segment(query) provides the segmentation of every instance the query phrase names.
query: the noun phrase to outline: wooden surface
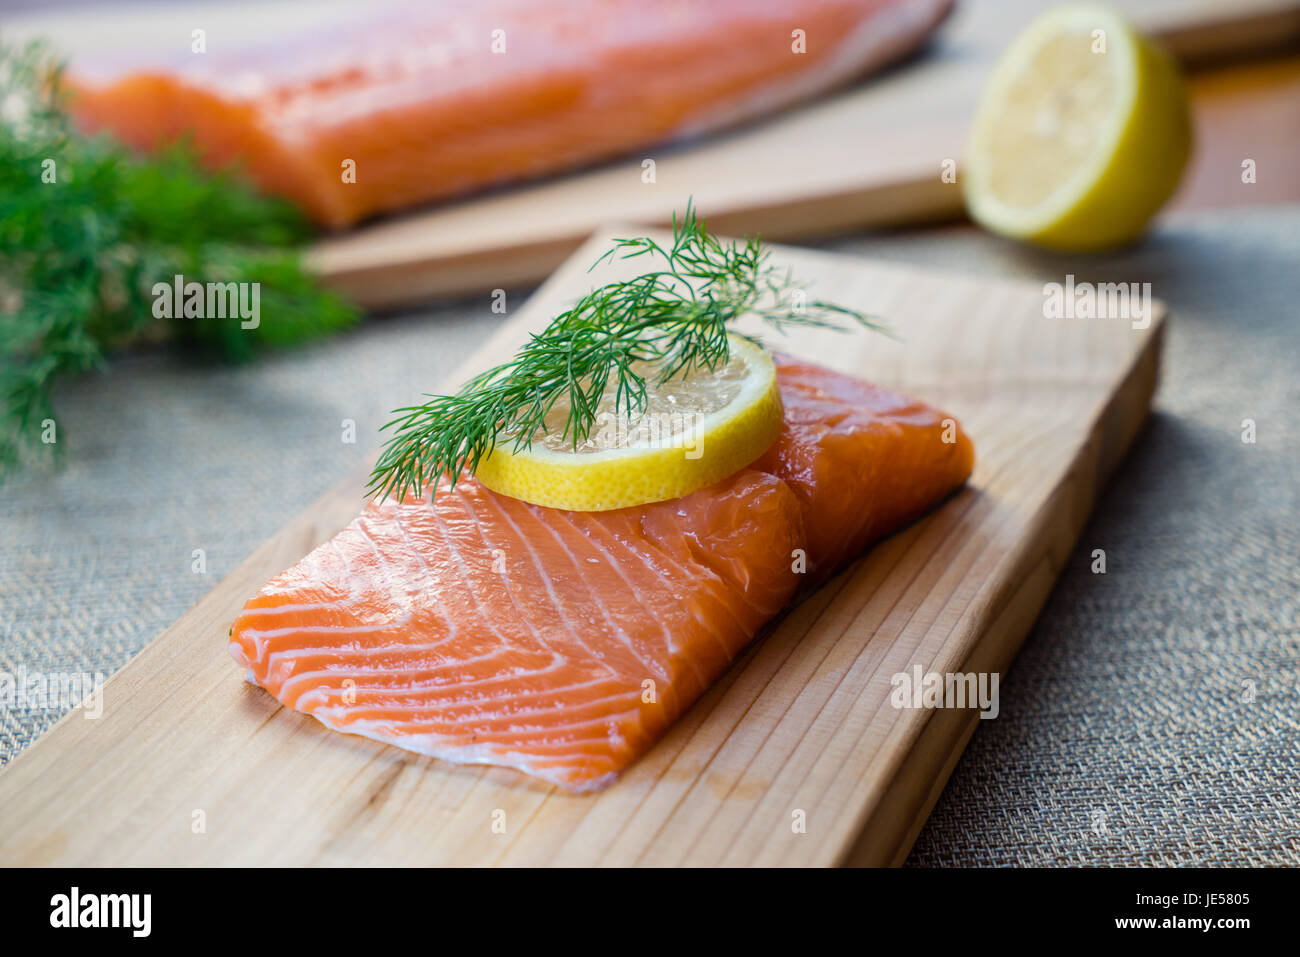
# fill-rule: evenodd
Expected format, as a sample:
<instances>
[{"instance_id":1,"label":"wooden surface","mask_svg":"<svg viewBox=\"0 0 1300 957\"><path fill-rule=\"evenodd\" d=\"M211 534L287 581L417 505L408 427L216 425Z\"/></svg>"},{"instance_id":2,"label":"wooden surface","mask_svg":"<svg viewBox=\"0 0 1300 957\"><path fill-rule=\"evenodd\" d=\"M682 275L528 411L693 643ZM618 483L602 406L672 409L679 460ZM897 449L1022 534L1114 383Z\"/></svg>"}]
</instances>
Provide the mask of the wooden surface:
<instances>
[{"instance_id":1,"label":"wooden surface","mask_svg":"<svg viewBox=\"0 0 1300 957\"><path fill-rule=\"evenodd\" d=\"M977 466L970 485L929 516L888 540L796 608L754 644L656 747L609 790L591 797L565 794L507 769L454 767L360 738L333 733L246 682L226 651L226 631L247 596L355 516L361 504L359 472L269 541L107 683L99 720L75 710L0 773L0 864L780 864L891 863L903 859L976 721L970 712L899 710L889 705L890 676L919 664L926 671L1002 670L1018 648L1080 531L1100 485L1138 433L1155 381L1163 307L1149 329L1135 331L1126 319L1044 319L1041 286L943 275L781 247L775 257L813 282L812 293L883 315L904 339L808 332L780 347L835 368L907 390L958 415L976 443ZM463 371L465 375L507 355L566 300L604 278L585 271L605 240L596 240L556 274ZM806 814L806 833L792 832L792 814ZM505 834L491 829L497 811L505 812Z\"/></svg>"},{"instance_id":2,"label":"wooden surface","mask_svg":"<svg viewBox=\"0 0 1300 957\"><path fill-rule=\"evenodd\" d=\"M1196 133L1196 148L1180 189L1171 202L1171 209L1266 205L1300 202L1300 55L1292 53L1228 64L1194 74L1187 79ZM1242 161L1251 158L1257 167L1255 183L1242 182Z\"/></svg>"}]
</instances>

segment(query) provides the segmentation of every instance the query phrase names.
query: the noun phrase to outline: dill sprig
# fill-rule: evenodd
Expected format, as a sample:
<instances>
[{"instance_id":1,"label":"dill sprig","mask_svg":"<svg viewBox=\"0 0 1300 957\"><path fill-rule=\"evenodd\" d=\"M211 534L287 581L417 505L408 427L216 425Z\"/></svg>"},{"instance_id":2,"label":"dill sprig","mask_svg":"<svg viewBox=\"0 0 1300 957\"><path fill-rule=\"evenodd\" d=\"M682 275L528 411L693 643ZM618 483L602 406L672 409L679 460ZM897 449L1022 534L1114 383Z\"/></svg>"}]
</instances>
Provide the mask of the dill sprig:
<instances>
[{"instance_id":1,"label":"dill sprig","mask_svg":"<svg viewBox=\"0 0 1300 957\"><path fill-rule=\"evenodd\" d=\"M133 341L173 338L204 354L235 361L248 358L264 345L288 345L336 330L356 320L357 310L326 290L300 264L296 246L311 235L310 225L286 202L259 195L232 174L214 175L203 171L184 143L151 158L137 157L106 137L84 137L72 129L66 108L61 64L39 42L16 47L0 43L0 477L22 462L48 456L64 446L41 444L42 420L55 418L51 402L55 385L69 376L102 366L110 350ZM239 321L204 318L155 319L153 312L152 284L171 281L176 273L199 282L260 282L262 322L257 329L241 329Z\"/></svg>"},{"instance_id":2,"label":"dill sprig","mask_svg":"<svg viewBox=\"0 0 1300 957\"><path fill-rule=\"evenodd\" d=\"M757 239L725 243L710 234L690 202L680 220L674 215L669 247L646 237L619 239L590 268L612 259L644 259L651 268L632 279L612 282L588 292L540 333L533 335L512 360L475 376L454 395L428 395L425 403L396 410L384 429L394 429L373 470L368 491L377 497L419 494L446 475L453 486L463 471L473 472L504 436L512 439L516 452L529 447L535 435L547 433L547 417L558 401L567 400L568 412L561 435L576 447L588 438L607 391L613 386L616 412L634 416L646 408L649 384L641 371L653 362L656 384L700 370L716 370L729 360L728 324L742 315L755 315L780 332L796 327L845 328L845 322L885 331L865 313L821 300L808 301L789 271L768 264L769 252Z\"/></svg>"}]
</instances>

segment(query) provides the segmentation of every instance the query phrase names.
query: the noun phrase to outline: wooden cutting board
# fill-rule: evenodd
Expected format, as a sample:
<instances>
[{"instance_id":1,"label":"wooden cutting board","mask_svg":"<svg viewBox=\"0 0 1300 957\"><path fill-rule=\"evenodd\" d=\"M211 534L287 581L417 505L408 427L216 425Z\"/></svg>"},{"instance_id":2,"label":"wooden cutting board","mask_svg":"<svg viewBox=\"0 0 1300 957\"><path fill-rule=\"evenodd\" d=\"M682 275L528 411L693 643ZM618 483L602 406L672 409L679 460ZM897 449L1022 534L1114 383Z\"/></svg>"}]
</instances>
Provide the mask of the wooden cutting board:
<instances>
[{"instance_id":1,"label":"wooden cutting board","mask_svg":"<svg viewBox=\"0 0 1300 957\"><path fill-rule=\"evenodd\" d=\"M100 719L74 710L0 774L0 864L780 864L893 863L902 861L978 719L971 711L898 710L889 704L890 677L919 665L924 672L1003 672L1028 630L1073 546L1101 485L1139 432L1155 383L1165 309L1143 330L1122 319L1047 319L1040 286L948 275L779 246L773 257L813 283L812 294L875 312L889 321L903 339L809 331L781 344L787 351L915 394L958 415L976 443L977 467L969 486L924 519L886 541L795 609L756 642L656 747L609 790L593 796L571 796L506 769L451 766L360 738L333 733L246 682L226 651L226 632L247 596L355 517L361 505L362 474L355 474L269 541L115 676L104 689ZM570 299L606 277L585 270L608 242L602 236L582 248L461 371L466 375L502 359Z\"/></svg>"}]
</instances>

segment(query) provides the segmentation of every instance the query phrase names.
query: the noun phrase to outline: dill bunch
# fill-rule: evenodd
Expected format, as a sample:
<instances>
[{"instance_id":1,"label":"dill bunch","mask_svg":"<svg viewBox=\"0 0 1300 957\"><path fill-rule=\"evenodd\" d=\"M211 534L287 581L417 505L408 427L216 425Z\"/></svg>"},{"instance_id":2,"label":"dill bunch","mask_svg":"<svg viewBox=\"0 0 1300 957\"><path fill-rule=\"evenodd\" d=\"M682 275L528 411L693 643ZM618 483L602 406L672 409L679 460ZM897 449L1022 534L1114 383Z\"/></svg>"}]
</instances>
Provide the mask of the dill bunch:
<instances>
[{"instance_id":1,"label":"dill bunch","mask_svg":"<svg viewBox=\"0 0 1300 957\"><path fill-rule=\"evenodd\" d=\"M309 224L287 202L259 195L232 174L202 172L190 149L180 143L156 157L139 157L105 137L83 137L73 130L66 111L61 66L39 42L17 47L0 43L0 478L24 462L52 455L63 446L41 444L42 420L55 418L51 399L57 382L103 365L108 352L128 342L169 338L185 343L201 355L236 361L248 359L264 346L288 346L338 330L356 320L356 309L322 287L301 266L296 246L311 236ZM154 318L152 287L181 273L188 282L261 282L263 322L255 329L242 329L238 319Z\"/></svg>"},{"instance_id":2,"label":"dill bunch","mask_svg":"<svg viewBox=\"0 0 1300 957\"><path fill-rule=\"evenodd\" d=\"M698 370L717 370L729 361L728 324L743 315L756 316L781 333L793 327L847 328L852 325L885 331L865 313L821 300L806 301L791 273L768 264L769 252L757 239L725 243L710 234L690 202L680 220L674 214L672 243L666 247L649 237L619 239L591 268L613 258L645 260L648 270L633 279L613 282L589 292L532 338L508 362L475 376L456 394L425 396L430 401L393 411L397 417L382 428L393 430L373 470L368 491L376 497L418 494L446 475L453 486L463 471L472 472L503 436L511 439L516 452L528 447L535 436L547 433L547 416L558 400L568 400L562 436L576 447L588 438L607 391L612 385L616 412L636 416L646 408L649 384L643 372L652 363L656 385Z\"/></svg>"}]
</instances>

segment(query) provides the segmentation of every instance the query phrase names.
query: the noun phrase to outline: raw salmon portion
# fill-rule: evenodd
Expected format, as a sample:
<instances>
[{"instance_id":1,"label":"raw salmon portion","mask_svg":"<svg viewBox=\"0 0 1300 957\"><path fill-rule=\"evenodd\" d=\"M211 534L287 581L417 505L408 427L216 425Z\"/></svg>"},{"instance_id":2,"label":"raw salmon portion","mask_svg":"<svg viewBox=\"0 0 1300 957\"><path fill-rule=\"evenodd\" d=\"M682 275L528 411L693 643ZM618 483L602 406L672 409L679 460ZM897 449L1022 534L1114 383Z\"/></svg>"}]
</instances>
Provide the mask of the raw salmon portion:
<instances>
[{"instance_id":1,"label":"raw salmon portion","mask_svg":"<svg viewBox=\"0 0 1300 957\"><path fill-rule=\"evenodd\" d=\"M967 478L974 465L974 449L969 438L951 417L907 396L778 354L773 357L778 369L785 424L775 444L752 466L784 479L802 504L810 574L817 578L834 571L870 544L915 519Z\"/></svg>"},{"instance_id":2,"label":"raw salmon portion","mask_svg":"<svg viewBox=\"0 0 1300 957\"><path fill-rule=\"evenodd\" d=\"M954 442L942 441L943 412L817 367L780 358L777 370L788 417L782 437L755 466L681 499L609 512L579 513L542 508L492 493L467 476L425 499L373 503L341 533L264 587L246 606L231 631L230 651L254 680L291 708L310 714L329 726L452 762L507 765L575 792L604 788L693 703L806 580L796 550L806 551L809 571L821 578L874 539L913 518L965 481L973 464L970 441L957 429Z\"/></svg>"},{"instance_id":3,"label":"raw salmon portion","mask_svg":"<svg viewBox=\"0 0 1300 957\"><path fill-rule=\"evenodd\" d=\"M592 162L643 146L740 122L835 88L916 48L948 11L953 0L717 0L667 3L642 0L448 0L379 7L371 14L318 25L287 39L190 52L187 37L178 38L179 50L152 63L111 54L72 64L73 113L85 129L107 129L129 145L150 150L189 133L204 160L217 167L237 160L264 190L290 198L318 222L338 228L373 214ZM346 161L352 162L356 181L344 181Z\"/></svg>"},{"instance_id":4,"label":"raw salmon portion","mask_svg":"<svg viewBox=\"0 0 1300 957\"><path fill-rule=\"evenodd\" d=\"M509 765L574 791L601 788L638 755L716 678L765 621L777 613L797 586L789 557L802 538L791 490L772 476L746 469L720 484L672 502L605 513L559 512L497 495L469 478L439 491L433 508L424 500L373 504L345 530L264 588L237 620L230 649L255 680L288 706L313 715L333 729L361 734L450 761Z\"/></svg>"}]
</instances>

